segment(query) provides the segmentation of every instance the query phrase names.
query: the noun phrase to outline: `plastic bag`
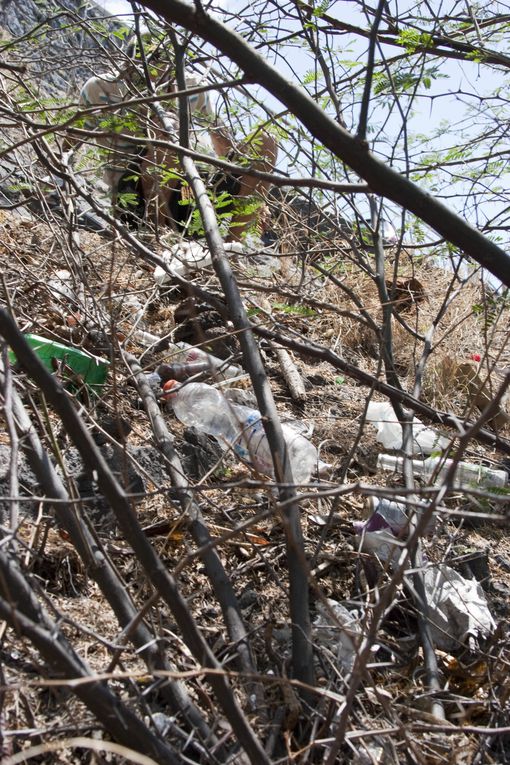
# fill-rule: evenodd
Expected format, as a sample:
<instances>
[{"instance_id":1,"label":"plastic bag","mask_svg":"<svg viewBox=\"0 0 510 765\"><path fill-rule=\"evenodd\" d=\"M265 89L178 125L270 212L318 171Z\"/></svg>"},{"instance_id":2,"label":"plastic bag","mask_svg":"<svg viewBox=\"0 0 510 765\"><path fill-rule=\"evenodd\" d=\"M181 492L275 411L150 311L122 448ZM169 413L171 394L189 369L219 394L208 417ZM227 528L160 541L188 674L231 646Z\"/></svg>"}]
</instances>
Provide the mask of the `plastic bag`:
<instances>
[{"instance_id":1,"label":"plastic bag","mask_svg":"<svg viewBox=\"0 0 510 765\"><path fill-rule=\"evenodd\" d=\"M157 266L154 272L154 280L160 287L170 282L172 278L172 274L182 277L186 277L192 270L199 270L211 264L212 260L209 250L198 242L192 241L186 242L184 241L174 245L169 249L164 251L162 257L170 272L169 274L162 266Z\"/></svg>"},{"instance_id":2,"label":"plastic bag","mask_svg":"<svg viewBox=\"0 0 510 765\"><path fill-rule=\"evenodd\" d=\"M403 436L402 427L391 404L387 402L378 402L370 401L365 418L377 427L377 439L386 449L401 449ZM413 441L413 454L429 454L435 451L441 451L447 447L449 440L425 425L415 416L412 421Z\"/></svg>"},{"instance_id":3,"label":"plastic bag","mask_svg":"<svg viewBox=\"0 0 510 765\"><path fill-rule=\"evenodd\" d=\"M315 641L327 646L334 655L339 664L341 669L350 672L353 667L358 646L362 636L361 628L359 623L360 619L358 612L349 612L343 605L332 599L328 599L327 603L334 615L334 617L322 602L318 602L317 607L318 615L313 623Z\"/></svg>"},{"instance_id":4,"label":"plastic bag","mask_svg":"<svg viewBox=\"0 0 510 765\"><path fill-rule=\"evenodd\" d=\"M448 651L458 647L458 643L465 643L470 638L487 637L495 628L495 623L491 614L481 585L474 579L466 579L446 564L426 568L423 574L433 641L438 648Z\"/></svg>"}]
</instances>

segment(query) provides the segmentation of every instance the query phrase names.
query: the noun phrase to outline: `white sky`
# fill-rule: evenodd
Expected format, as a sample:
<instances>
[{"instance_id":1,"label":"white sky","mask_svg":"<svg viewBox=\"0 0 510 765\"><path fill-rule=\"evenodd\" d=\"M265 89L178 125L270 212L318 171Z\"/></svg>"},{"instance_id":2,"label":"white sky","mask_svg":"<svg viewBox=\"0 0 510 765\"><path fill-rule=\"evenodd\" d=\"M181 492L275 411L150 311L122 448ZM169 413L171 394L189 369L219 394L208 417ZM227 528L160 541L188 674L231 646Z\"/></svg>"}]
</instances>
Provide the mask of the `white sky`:
<instances>
[{"instance_id":1,"label":"white sky","mask_svg":"<svg viewBox=\"0 0 510 765\"><path fill-rule=\"evenodd\" d=\"M131 14L131 7L130 3L125 0L95 0L96 4L100 7L105 9L109 14L116 15Z\"/></svg>"}]
</instances>

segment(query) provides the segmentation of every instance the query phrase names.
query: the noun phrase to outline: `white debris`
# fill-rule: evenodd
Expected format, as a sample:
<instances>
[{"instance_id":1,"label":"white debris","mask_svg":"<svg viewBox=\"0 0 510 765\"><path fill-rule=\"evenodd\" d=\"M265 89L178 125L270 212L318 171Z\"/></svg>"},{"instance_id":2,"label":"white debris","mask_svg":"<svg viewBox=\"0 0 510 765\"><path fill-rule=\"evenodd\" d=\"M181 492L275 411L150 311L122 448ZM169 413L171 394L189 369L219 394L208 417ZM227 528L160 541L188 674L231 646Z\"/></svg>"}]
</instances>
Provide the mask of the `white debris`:
<instances>
[{"instance_id":1,"label":"white debris","mask_svg":"<svg viewBox=\"0 0 510 765\"><path fill-rule=\"evenodd\" d=\"M184 241L173 245L170 249L163 252L162 257L169 271L158 265L154 272L154 280L160 287L171 281L172 274L184 277L188 276L191 271L195 270L199 270L211 264L212 260L211 255L208 249L196 241Z\"/></svg>"},{"instance_id":2,"label":"white debris","mask_svg":"<svg viewBox=\"0 0 510 765\"><path fill-rule=\"evenodd\" d=\"M384 563L388 561L396 565L402 548L406 545L406 540L398 540L389 528L368 531L363 529L359 530L355 527L361 535L360 540L360 551L374 556Z\"/></svg>"},{"instance_id":3,"label":"white debris","mask_svg":"<svg viewBox=\"0 0 510 765\"><path fill-rule=\"evenodd\" d=\"M366 742L361 742L358 749L353 755L352 764L355 765L386 765L389 761L386 756L383 746L368 741Z\"/></svg>"},{"instance_id":4,"label":"white debris","mask_svg":"<svg viewBox=\"0 0 510 765\"><path fill-rule=\"evenodd\" d=\"M226 253L239 256L237 261L239 266L241 266L253 276L268 277L273 273L280 270L281 262L279 258L275 256L275 250L274 246L264 244L260 238L249 233L247 236L243 238L243 242L234 242L226 243L224 247Z\"/></svg>"},{"instance_id":5,"label":"white debris","mask_svg":"<svg viewBox=\"0 0 510 765\"><path fill-rule=\"evenodd\" d=\"M316 641L329 649L334 656L341 669L348 672L352 670L362 634L360 623L360 614L356 611L350 612L343 605L332 599L327 599L328 609L322 601L317 604L318 614L313 624L313 634Z\"/></svg>"},{"instance_id":6,"label":"white debris","mask_svg":"<svg viewBox=\"0 0 510 765\"><path fill-rule=\"evenodd\" d=\"M475 580L466 579L446 564L427 567L423 573L431 626L432 639L437 647L447 651L458 647L458 643L466 643L469 638L487 637L495 628L495 623L491 614L481 585Z\"/></svg>"},{"instance_id":7,"label":"white debris","mask_svg":"<svg viewBox=\"0 0 510 765\"><path fill-rule=\"evenodd\" d=\"M48 288L56 299L68 303L76 302L76 296L73 289L73 277L70 271L64 269L56 271L54 275L48 280Z\"/></svg>"},{"instance_id":8,"label":"white debris","mask_svg":"<svg viewBox=\"0 0 510 765\"><path fill-rule=\"evenodd\" d=\"M380 402L370 401L365 418L377 427L377 439L386 449L401 449L403 440L402 427L391 404L387 402ZM441 451L447 447L449 440L425 425L415 416L412 421L413 443L413 454L429 454L435 451Z\"/></svg>"}]
</instances>

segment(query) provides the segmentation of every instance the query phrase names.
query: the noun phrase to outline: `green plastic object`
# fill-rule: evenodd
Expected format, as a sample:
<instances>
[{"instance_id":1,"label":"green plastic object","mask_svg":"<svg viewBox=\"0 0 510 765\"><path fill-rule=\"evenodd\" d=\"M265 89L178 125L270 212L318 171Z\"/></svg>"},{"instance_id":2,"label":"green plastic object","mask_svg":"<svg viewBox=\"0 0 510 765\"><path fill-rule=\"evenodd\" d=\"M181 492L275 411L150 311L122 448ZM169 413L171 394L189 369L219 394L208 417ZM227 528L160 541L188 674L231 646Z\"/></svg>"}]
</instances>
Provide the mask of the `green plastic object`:
<instances>
[{"instance_id":1,"label":"green plastic object","mask_svg":"<svg viewBox=\"0 0 510 765\"><path fill-rule=\"evenodd\" d=\"M99 394L107 376L109 365L107 360L93 355L79 348L67 346L61 343L33 334L28 334L24 337L46 368L53 374L56 370L55 362L62 362L61 376L65 381L66 377L76 386L76 381L72 381L72 375L66 374L65 366L71 369L72 373L80 377L93 393ZM14 353L10 352L11 361L15 362L16 358Z\"/></svg>"}]
</instances>

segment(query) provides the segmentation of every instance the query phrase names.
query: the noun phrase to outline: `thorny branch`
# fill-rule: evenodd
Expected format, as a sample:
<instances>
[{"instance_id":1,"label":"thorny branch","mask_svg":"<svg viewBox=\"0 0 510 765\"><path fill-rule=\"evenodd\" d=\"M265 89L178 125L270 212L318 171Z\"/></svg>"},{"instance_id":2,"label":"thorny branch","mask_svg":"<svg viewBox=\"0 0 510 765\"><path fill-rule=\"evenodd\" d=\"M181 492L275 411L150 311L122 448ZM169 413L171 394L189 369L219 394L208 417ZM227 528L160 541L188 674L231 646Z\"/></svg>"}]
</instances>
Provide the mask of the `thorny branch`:
<instances>
[{"instance_id":1,"label":"thorny branch","mask_svg":"<svg viewBox=\"0 0 510 765\"><path fill-rule=\"evenodd\" d=\"M287 538L287 554L288 558L290 591L289 595L293 637L293 671L296 678L312 686L314 678L308 593L308 581L297 497L293 487L293 476L280 422L263 364L260 356L234 275L225 254L213 207L208 198L205 186L192 160L183 156L182 164L196 200L204 225L205 235L213 260L213 264L224 293L230 317L239 335L245 369L249 372L272 454L276 481L281 499L289 503L284 515ZM181 68L179 86L183 86L184 73ZM186 103L182 102L180 114L186 113ZM181 123L181 132L186 131L186 123ZM181 143L187 139L181 134Z\"/></svg>"},{"instance_id":2,"label":"thorny branch","mask_svg":"<svg viewBox=\"0 0 510 765\"><path fill-rule=\"evenodd\" d=\"M145 538L131 506L120 486L112 475L62 385L49 374L29 347L13 321L4 311L0 311L0 332L13 349L20 364L44 392L48 400L56 410L79 451L84 463L90 471L97 473L99 486L108 499L126 538L135 551L147 574L171 610L182 631L184 638L198 662L217 669L219 664L198 629L174 578L170 575L150 544ZM222 675L210 677L210 682L239 740L253 763L268 762L265 754L234 697L227 681Z\"/></svg>"},{"instance_id":3,"label":"thorny branch","mask_svg":"<svg viewBox=\"0 0 510 765\"><path fill-rule=\"evenodd\" d=\"M179 0L162 3L161 0L146 0L144 5L170 22L176 22L195 32L230 56L245 72L288 107L301 121L315 137L367 181L372 191L397 203L415 214L448 240L500 279L503 284L510 286L510 256L445 205L440 202L379 160L367 148L325 113L306 92L291 83L272 67L236 33L211 16L197 12L190 6Z\"/></svg>"}]
</instances>

